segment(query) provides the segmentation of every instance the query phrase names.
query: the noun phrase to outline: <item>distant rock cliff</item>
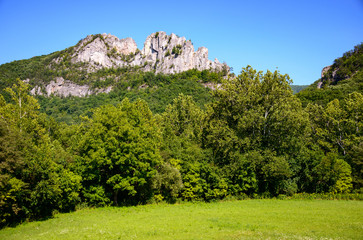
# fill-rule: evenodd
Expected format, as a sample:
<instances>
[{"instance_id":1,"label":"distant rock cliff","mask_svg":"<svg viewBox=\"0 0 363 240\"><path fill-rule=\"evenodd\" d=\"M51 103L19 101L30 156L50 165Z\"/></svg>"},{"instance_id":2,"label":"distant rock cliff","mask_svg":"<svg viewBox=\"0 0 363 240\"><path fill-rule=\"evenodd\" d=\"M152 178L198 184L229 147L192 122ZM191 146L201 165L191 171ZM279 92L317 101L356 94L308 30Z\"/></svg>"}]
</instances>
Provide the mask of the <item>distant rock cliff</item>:
<instances>
[{"instance_id":1,"label":"distant rock cliff","mask_svg":"<svg viewBox=\"0 0 363 240\"><path fill-rule=\"evenodd\" d=\"M354 78L354 82L358 84L362 82L363 60L363 43L354 46L354 49L344 53L343 56L335 59L332 65L323 68L321 73L321 77L317 85L317 88L336 86L342 83L346 84L351 80L348 80ZM349 85L353 86L352 84L348 84Z\"/></svg>"},{"instance_id":2,"label":"distant rock cliff","mask_svg":"<svg viewBox=\"0 0 363 240\"><path fill-rule=\"evenodd\" d=\"M37 86L32 89L31 92L32 95L45 95L49 97L49 96L54 95L65 97L72 96L84 97L88 95L102 93L108 93L112 90L111 86L107 88L95 89L92 90L88 85L78 85L71 82L72 81L65 80L61 77L56 77L56 81L52 81L48 84L45 87L45 92L44 94L41 88L42 87Z\"/></svg>"},{"instance_id":3,"label":"distant rock cliff","mask_svg":"<svg viewBox=\"0 0 363 240\"><path fill-rule=\"evenodd\" d=\"M54 72L74 73L76 71L82 72L82 76L76 75L80 78L87 79L88 74L95 73L103 69L128 67L147 72L152 71L156 73L172 74L194 69L201 71L208 70L215 72L222 72L227 75L230 69L228 65L220 62L216 59L212 61L208 59L208 48L201 47L194 51L194 47L191 41L173 34L168 35L164 32L156 32L148 36L145 42L142 51L138 49L135 41L131 38L120 39L110 34L102 34L90 35L80 41L74 46L66 49L55 54L47 68ZM36 85L31 92L35 95L39 95L78 96L82 97L88 95L111 91L112 85L106 88L92 89L87 85L87 81L82 81L83 85L77 84L69 80L65 74L64 78L58 77L52 78L42 85ZM96 81L104 81L106 77L101 78Z\"/></svg>"},{"instance_id":4,"label":"distant rock cliff","mask_svg":"<svg viewBox=\"0 0 363 240\"><path fill-rule=\"evenodd\" d=\"M200 47L196 52L190 40L186 40L185 37L179 37L173 33L168 35L164 32L157 32L148 36L144 44L144 48L140 51L132 38L120 39L112 35L108 34L89 35L75 46L72 56L72 63L82 62L91 64L88 71L96 71L102 68L121 67L129 66L134 67L138 66L145 71L154 71L157 73L162 73L169 74L183 72L191 69L220 71L224 70L229 72L229 67L225 64L220 63L217 59L211 62L208 58L208 49L204 47ZM55 62L61 62L63 59L56 59Z\"/></svg>"},{"instance_id":5,"label":"distant rock cliff","mask_svg":"<svg viewBox=\"0 0 363 240\"><path fill-rule=\"evenodd\" d=\"M139 55L142 59L138 59L133 63L136 65L142 65L146 64L148 67L144 70L151 70L154 68L156 72L169 73L178 73L192 69L205 70L221 71L225 68L229 69L228 65L221 64L216 58L213 62L208 59L208 49L204 47L200 47L195 53L194 47L191 41L187 40L183 37L179 37L174 34L168 35L164 32L157 32L148 36L144 44L144 48Z\"/></svg>"}]
</instances>

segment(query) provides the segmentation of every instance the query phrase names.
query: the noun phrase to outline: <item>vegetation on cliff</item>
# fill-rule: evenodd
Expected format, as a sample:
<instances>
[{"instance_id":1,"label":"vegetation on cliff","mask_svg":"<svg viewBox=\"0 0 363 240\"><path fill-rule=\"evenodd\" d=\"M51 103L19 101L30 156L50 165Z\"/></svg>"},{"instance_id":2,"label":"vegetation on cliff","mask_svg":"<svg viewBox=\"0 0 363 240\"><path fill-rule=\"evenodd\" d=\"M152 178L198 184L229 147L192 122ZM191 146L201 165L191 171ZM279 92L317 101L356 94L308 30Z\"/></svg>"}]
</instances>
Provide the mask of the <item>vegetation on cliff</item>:
<instances>
[{"instance_id":1,"label":"vegetation on cliff","mask_svg":"<svg viewBox=\"0 0 363 240\"><path fill-rule=\"evenodd\" d=\"M327 71L324 74L322 78L318 80L307 88L297 94L305 107L309 103L317 103L324 106L334 99L342 100L349 94L355 91L359 92L363 92L363 43L360 44L355 46L353 50L344 53L342 57L335 59L333 65L329 66Z\"/></svg>"}]
</instances>

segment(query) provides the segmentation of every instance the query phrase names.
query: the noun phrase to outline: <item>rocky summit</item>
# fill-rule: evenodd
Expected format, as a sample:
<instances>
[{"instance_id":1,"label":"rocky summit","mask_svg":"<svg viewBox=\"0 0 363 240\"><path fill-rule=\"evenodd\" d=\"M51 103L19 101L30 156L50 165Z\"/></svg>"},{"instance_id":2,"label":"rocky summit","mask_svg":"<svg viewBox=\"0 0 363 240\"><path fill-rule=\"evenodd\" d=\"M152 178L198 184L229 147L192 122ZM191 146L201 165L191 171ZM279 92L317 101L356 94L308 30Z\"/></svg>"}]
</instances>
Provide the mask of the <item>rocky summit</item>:
<instances>
[{"instance_id":1,"label":"rocky summit","mask_svg":"<svg viewBox=\"0 0 363 240\"><path fill-rule=\"evenodd\" d=\"M230 69L228 65L220 62L216 59L212 61L208 59L208 49L204 47L200 47L195 51L192 42L184 37L180 37L173 33L169 35L161 31L152 34L147 37L142 50L139 50L134 40L131 38L120 39L110 34L101 34L89 35L85 38L79 41L76 45L61 51L53 53L37 60L41 67L38 69L33 69L34 73L28 75L27 69L24 75L32 87L31 93L35 95L42 95L49 96L53 95L64 96L76 96L83 97L91 94L106 93L110 92L113 86L109 81L110 76L107 72L108 70L115 71L122 69L149 72L168 74L174 74L194 69L201 71L206 70L213 72L220 73L227 77ZM112 76L114 82L118 81L118 75ZM29 62L35 62L30 59Z\"/></svg>"},{"instance_id":2,"label":"rocky summit","mask_svg":"<svg viewBox=\"0 0 363 240\"><path fill-rule=\"evenodd\" d=\"M135 41L131 38L120 39L110 34L105 34L89 35L75 46L72 55L72 63L77 63L81 62L89 64L87 69L89 72L96 71L102 68L121 67L139 67L144 71L155 71L155 73L160 73L171 74L186 71L191 69L219 71L225 70L229 71L229 67L225 64L220 63L216 58L214 61L208 60L208 49L204 47L200 47L197 51L194 51L194 47L191 41L173 34L168 35L161 31L152 34L148 36L141 51L137 47ZM53 60L57 63L62 61L62 57Z\"/></svg>"}]
</instances>

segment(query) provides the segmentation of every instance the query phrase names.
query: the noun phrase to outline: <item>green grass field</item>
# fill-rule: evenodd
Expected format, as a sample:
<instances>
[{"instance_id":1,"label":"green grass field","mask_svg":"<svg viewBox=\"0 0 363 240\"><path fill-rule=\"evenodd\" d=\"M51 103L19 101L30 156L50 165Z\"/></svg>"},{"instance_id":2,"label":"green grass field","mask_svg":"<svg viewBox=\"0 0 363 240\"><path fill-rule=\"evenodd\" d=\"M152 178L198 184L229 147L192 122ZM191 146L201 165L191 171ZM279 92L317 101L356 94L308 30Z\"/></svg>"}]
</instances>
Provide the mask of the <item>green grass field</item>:
<instances>
[{"instance_id":1,"label":"green grass field","mask_svg":"<svg viewBox=\"0 0 363 240\"><path fill-rule=\"evenodd\" d=\"M112 207L93 209L85 209L66 214L57 214L54 218L44 221L25 223L14 228L6 228L0 231L0 239L8 240L15 239L144 239L363 239L363 201L305 200L244 200L242 201L232 201L209 203L187 203L172 205L163 204L132 207L124 207L118 208Z\"/></svg>"}]
</instances>

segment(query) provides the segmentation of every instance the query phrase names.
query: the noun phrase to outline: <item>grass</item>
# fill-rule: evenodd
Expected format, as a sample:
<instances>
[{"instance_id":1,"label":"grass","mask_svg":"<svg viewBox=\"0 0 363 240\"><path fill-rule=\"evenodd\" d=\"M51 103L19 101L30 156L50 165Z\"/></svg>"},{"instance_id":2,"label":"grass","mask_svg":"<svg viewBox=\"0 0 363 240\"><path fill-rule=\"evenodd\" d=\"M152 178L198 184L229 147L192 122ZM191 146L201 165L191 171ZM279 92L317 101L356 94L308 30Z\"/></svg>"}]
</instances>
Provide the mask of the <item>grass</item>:
<instances>
[{"instance_id":1,"label":"grass","mask_svg":"<svg viewBox=\"0 0 363 240\"><path fill-rule=\"evenodd\" d=\"M112 207L93 209L85 209L66 214L58 214L52 219L40 222L25 223L14 228L6 228L0 231L0 239L124 239L256 239L363 239L363 201L299 200L244 200L242 201L232 201L209 203L187 203L172 205L165 204L118 208Z\"/></svg>"}]
</instances>

